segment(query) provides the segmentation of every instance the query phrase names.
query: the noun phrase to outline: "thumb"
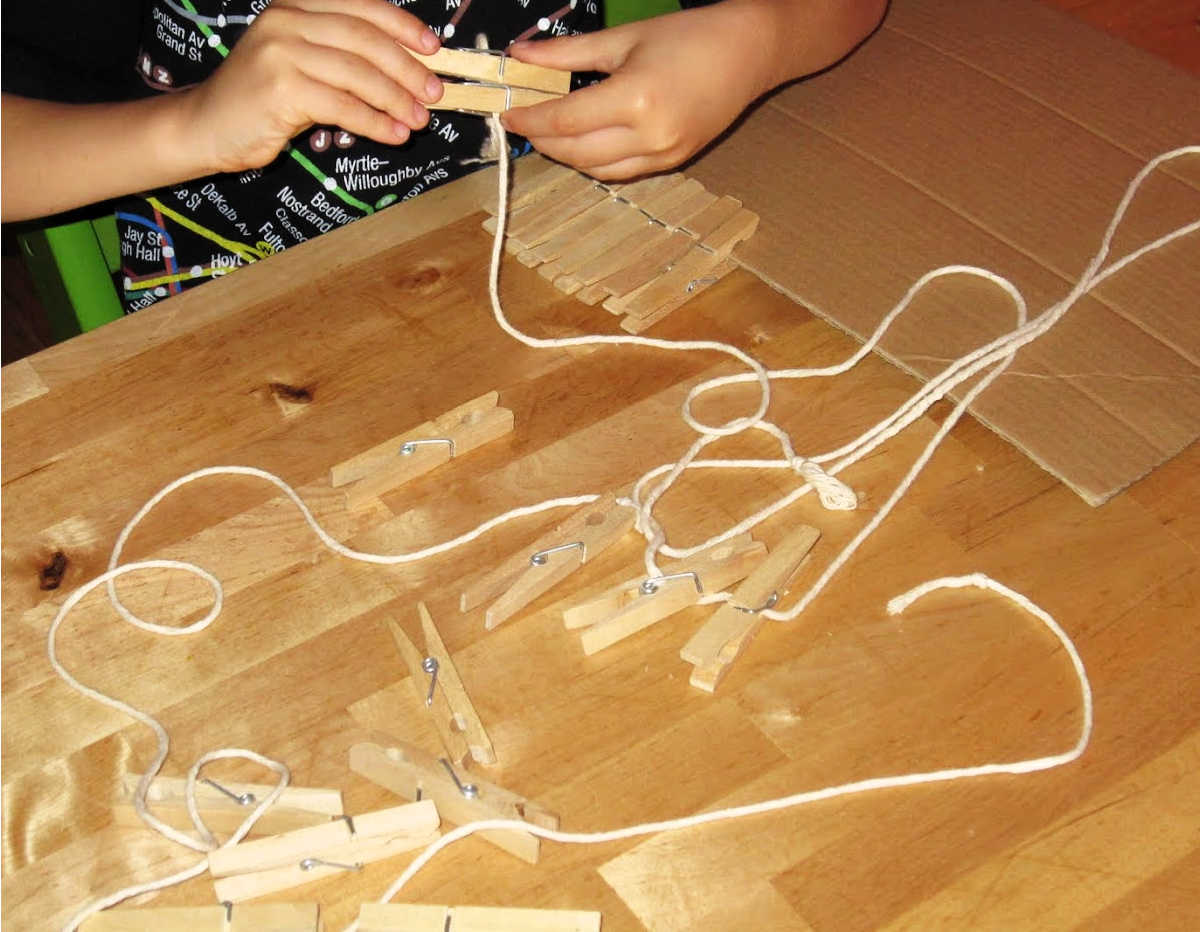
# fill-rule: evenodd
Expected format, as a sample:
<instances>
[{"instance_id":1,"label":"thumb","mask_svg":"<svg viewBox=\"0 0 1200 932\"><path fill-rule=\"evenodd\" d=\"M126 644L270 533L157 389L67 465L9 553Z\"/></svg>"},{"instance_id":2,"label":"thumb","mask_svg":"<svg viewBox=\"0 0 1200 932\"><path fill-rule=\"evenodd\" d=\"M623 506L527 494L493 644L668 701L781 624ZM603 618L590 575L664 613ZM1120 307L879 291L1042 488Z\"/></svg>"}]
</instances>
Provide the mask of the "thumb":
<instances>
[{"instance_id":1,"label":"thumb","mask_svg":"<svg viewBox=\"0 0 1200 932\"><path fill-rule=\"evenodd\" d=\"M514 43L506 50L509 55L522 62L570 71L596 71L611 74L619 70L626 60L635 43L633 35L622 26L593 33L542 40L528 40Z\"/></svg>"}]
</instances>

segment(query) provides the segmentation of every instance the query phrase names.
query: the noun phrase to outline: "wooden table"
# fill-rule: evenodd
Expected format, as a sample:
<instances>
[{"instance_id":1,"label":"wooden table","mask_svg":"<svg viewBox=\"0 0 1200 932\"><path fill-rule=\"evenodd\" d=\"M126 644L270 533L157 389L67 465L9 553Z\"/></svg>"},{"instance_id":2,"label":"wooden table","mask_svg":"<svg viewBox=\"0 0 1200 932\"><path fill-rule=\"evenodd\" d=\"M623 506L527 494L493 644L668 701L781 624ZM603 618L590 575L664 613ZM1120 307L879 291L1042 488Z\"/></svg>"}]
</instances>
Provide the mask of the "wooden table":
<instances>
[{"instance_id":1,"label":"wooden table","mask_svg":"<svg viewBox=\"0 0 1200 932\"><path fill-rule=\"evenodd\" d=\"M1195 446L1101 509L1092 509L970 418L959 424L909 496L822 597L796 623L767 626L714 697L691 688L677 650L708 612L694 610L589 658L560 620L564 606L638 571L641 548L632 534L511 622L487 633L478 612L457 611L460 588L562 515L522 519L446 556L397 569L358 565L325 551L274 489L255 479L211 478L173 494L136 531L124 559L161 555L197 561L225 582L227 605L210 630L193 638L159 639L122 625L100 595L89 596L62 629L61 659L83 679L159 715L174 740L165 772L180 774L206 749L236 744L288 762L296 785L341 787L350 813L399 801L346 769L347 747L377 730L436 748L383 621L392 618L416 633L415 601L427 601L496 744L499 766L475 771L559 811L568 830L603 830L880 775L1050 754L1071 745L1080 727L1079 693L1065 657L1044 629L998 598L937 594L899 619L886 616L885 600L927 577L981 570L1020 590L1057 617L1077 643L1096 689L1096 736L1081 762L1046 773L880 792L663 836L587 847L549 845L533 868L473 838L440 855L400 897L410 901L602 909L606 929L1195 928L1200 924L1200 739L1196 673L1200 659L1200 449ZM195 858L147 831L113 826L110 804L122 775L144 769L155 747L146 729L81 698L55 678L45 657L45 630L66 595L104 569L118 531L152 493L186 471L219 464L258 465L295 485L336 538L383 553L445 540L514 505L620 486L681 452L692 436L677 415L688 386L732 367L712 355L627 350L529 350L506 338L490 320L484 278L490 239L479 228L491 173L483 173L4 369L3 756L5 929L50 928L95 895L190 864ZM349 514L326 480L330 465L492 388L517 415L516 433ZM853 352L849 340L740 271L659 326L656 336L728 339L773 366L827 364ZM779 386L773 416L813 450L829 449L875 422L916 388L916 383L874 357L838 380ZM942 406L845 476L865 500L857 513L824 512L808 498L761 528L771 546L796 522L814 523L824 534L799 590L873 513L949 409ZM689 544L792 486L780 475L689 476L662 508L675 541ZM541 336L613 331L609 315L559 295L534 273L510 262L502 277L506 304L516 324ZM403 857L275 898L320 901L327 928L341 928L408 863ZM202 585L164 573L131 582L126 602L143 613L182 621L207 608ZM211 904L212 886L202 878L158 895L155 904ZM749 392L704 403L709 419L746 410ZM67 557L59 589L42 588L56 551ZM731 455L769 452L751 437L730 442Z\"/></svg>"}]
</instances>

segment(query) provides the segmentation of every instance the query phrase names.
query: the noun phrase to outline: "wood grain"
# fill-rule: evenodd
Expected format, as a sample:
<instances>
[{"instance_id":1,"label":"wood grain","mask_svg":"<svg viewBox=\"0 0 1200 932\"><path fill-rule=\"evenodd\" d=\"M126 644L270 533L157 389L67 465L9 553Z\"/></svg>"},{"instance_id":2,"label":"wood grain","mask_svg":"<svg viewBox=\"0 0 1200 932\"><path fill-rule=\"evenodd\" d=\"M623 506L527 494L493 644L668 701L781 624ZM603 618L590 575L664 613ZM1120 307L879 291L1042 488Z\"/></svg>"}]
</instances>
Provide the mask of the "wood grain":
<instances>
[{"instance_id":1,"label":"wood grain","mask_svg":"<svg viewBox=\"0 0 1200 932\"><path fill-rule=\"evenodd\" d=\"M296 785L340 787L351 814L397 805L398 798L348 770L348 748L380 729L433 752L438 746L382 624L426 600L495 744L498 766L474 771L561 814L566 831L602 830L884 774L1052 753L1071 744L1080 723L1076 684L1050 637L1017 610L986 597L942 593L895 620L884 613L886 599L930 576L982 570L1019 589L1056 616L1077 643L1096 688L1096 736L1080 763L1047 773L860 796L731 823L598 846L545 845L535 868L470 839L441 854L401 895L406 901L602 911L605 929L1190 929L1200 926L1200 708L1196 701L1200 648L1200 447L1194 446L1102 508L1094 510L970 418L961 422L890 520L802 618L762 629L714 698L690 688L678 650L712 610L690 609L589 658L561 621L563 609L636 574L642 546L632 533L501 627L486 631L481 610L457 611L462 584L563 520L558 512L517 521L451 555L384 569L328 555L273 488L246 478L212 478L174 493L134 534L126 556L194 559L227 581L225 612L203 636L160 640L122 626L100 597L87 598L62 629L61 659L88 682L154 712L173 735L166 773L179 776L205 750L235 744L287 761ZM104 567L118 530L152 493L185 471L222 462L262 466L294 483L335 535L353 546L397 552L442 540L518 503L624 487L646 468L677 456L692 439L677 413L689 385L731 368L713 356L613 351L535 351L509 341L490 322L483 276L490 240L479 228L487 178L484 173L36 356L4 377L3 648L4 928L52 928L92 896L188 866L196 858L140 830L114 825L109 804L124 775L146 766L154 746L146 730L71 693L49 671L43 640L57 605ZM326 479L330 466L493 388L517 415L517 432L389 493L367 512L347 513ZM654 335L731 340L771 364L828 365L852 353L854 343L740 270L694 299L686 319L669 318ZM838 380L778 385L771 417L815 450L831 448L888 414L918 383L873 356ZM836 552L875 511L946 412L940 407L844 476L864 500L859 512L827 513L807 499L761 529L772 547L798 522L821 529L821 554ZM785 475L689 475L661 506L674 543L689 546L792 486ZM541 336L616 330L610 315L559 294L533 271L509 261L502 288L513 322ZM304 887L331 929L346 925L410 860L406 855ZM203 590L189 580L168 575L129 581L128 603L180 622L206 607ZM200 879L157 895L153 906L211 905L212 884ZM706 420L745 412L751 395L734 391L703 403ZM273 399L272 382L306 388L312 400L288 416ZM263 780L254 769L228 763L205 771L216 780ZM63 553L60 588L42 589L45 566ZM731 455L766 455L769 447L748 436ZM826 565L818 558L795 581L801 587Z\"/></svg>"}]
</instances>

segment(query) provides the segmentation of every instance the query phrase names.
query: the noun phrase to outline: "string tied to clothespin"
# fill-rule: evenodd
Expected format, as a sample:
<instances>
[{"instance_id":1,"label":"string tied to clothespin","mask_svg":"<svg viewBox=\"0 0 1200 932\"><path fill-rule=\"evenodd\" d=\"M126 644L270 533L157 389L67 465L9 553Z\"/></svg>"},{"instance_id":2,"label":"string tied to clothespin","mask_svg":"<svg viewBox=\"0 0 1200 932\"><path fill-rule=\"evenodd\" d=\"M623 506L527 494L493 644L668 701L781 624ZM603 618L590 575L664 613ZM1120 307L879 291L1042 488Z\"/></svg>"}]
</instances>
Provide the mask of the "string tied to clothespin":
<instances>
[{"instance_id":1,"label":"string tied to clothespin","mask_svg":"<svg viewBox=\"0 0 1200 932\"><path fill-rule=\"evenodd\" d=\"M816 462L797 456L792 459L792 469L812 486L816 492L823 507L828 510L856 510L858 503L857 495L846 483L827 472Z\"/></svg>"}]
</instances>

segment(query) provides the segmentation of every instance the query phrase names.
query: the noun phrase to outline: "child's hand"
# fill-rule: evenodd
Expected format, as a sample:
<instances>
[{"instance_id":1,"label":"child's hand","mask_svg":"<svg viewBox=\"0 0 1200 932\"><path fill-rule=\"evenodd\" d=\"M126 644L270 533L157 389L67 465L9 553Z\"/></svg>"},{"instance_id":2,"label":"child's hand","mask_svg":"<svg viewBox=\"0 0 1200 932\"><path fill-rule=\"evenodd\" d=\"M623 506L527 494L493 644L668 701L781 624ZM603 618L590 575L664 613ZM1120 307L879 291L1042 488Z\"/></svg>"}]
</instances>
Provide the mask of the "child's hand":
<instances>
[{"instance_id":1,"label":"child's hand","mask_svg":"<svg viewBox=\"0 0 1200 932\"><path fill-rule=\"evenodd\" d=\"M422 103L441 98L441 82L404 49L430 53L439 48L439 40L419 19L382 0L276 0L253 22L211 78L187 93L186 133L209 171L237 171L264 166L273 160L293 136L314 124L331 124L389 145L404 143L412 130L426 125L429 115Z\"/></svg>"},{"instance_id":2,"label":"child's hand","mask_svg":"<svg viewBox=\"0 0 1200 932\"><path fill-rule=\"evenodd\" d=\"M744 30L731 32L721 4L650 19L586 35L517 44L509 49L515 59L566 70L607 72L610 77L598 84L575 91L561 99L507 112L502 120L507 129L525 136L541 153L602 179L623 178L673 167L688 158L725 128L749 102L766 90L756 68L755 39Z\"/></svg>"},{"instance_id":3,"label":"child's hand","mask_svg":"<svg viewBox=\"0 0 1200 932\"><path fill-rule=\"evenodd\" d=\"M541 153L603 179L629 178L678 166L723 131L752 101L780 83L827 66L843 56L880 22L886 0L725 0L714 5L692 9L586 35L514 44L509 50L513 57L529 63L576 71L602 71L611 76L599 84L578 90L559 100L506 112L503 126L526 137Z\"/></svg>"}]
</instances>

